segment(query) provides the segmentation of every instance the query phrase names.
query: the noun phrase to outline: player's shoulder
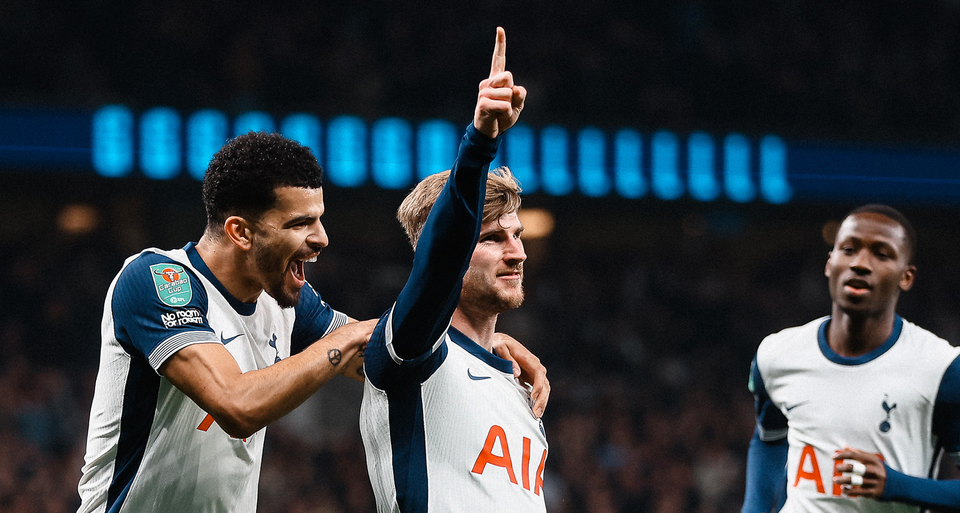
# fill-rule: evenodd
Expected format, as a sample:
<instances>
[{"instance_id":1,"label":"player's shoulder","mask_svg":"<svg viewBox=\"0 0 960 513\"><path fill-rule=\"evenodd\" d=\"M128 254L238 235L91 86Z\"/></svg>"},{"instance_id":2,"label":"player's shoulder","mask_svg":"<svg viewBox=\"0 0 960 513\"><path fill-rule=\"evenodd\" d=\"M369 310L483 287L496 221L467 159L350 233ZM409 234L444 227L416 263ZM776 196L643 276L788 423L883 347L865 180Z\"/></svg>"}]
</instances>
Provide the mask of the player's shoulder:
<instances>
[{"instance_id":1,"label":"player's shoulder","mask_svg":"<svg viewBox=\"0 0 960 513\"><path fill-rule=\"evenodd\" d=\"M156 248L147 248L137 253L130 256L125 260L121 270L122 273L132 270L142 269L154 264L165 263L169 263L182 265L181 261L186 259L185 254L181 255L182 251L174 250L163 250Z\"/></svg>"},{"instance_id":2,"label":"player's shoulder","mask_svg":"<svg viewBox=\"0 0 960 513\"><path fill-rule=\"evenodd\" d=\"M335 325L323 332L322 336L324 336L330 331L344 324L348 321L348 317L332 307L323 299L319 293L309 282L305 282L300 291L300 297L295 307L291 309L281 309L284 314L292 315L297 319L306 319L319 320L325 323L332 318ZM262 294L261 298L266 299L275 304L275 300L267 294Z\"/></svg>"},{"instance_id":3,"label":"player's shoulder","mask_svg":"<svg viewBox=\"0 0 960 513\"><path fill-rule=\"evenodd\" d=\"M127 258L118 274L119 280L135 280L139 278L151 277L154 274L162 275L166 268L170 268L170 272L175 270L179 270L193 274L192 270L180 260L176 258L174 252L170 251L165 251L154 248L149 248Z\"/></svg>"},{"instance_id":4,"label":"player's shoulder","mask_svg":"<svg viewBox=\"0 0 960 513\"><path fill-rule=\"evenodd\" d=\"M811 321L805 324L786 328L765 337L758 347L756 355L756 363L757 369L764 373L778 367L781 362L786 362L816 358L819 353L818 342L819 330L828 317L825 316Z\"/></svg>"},{"instance_id":5,"label":"player's shoulder","mask_svg":"<svg viewBox=\"0 0 960 513\"><path fill-rule=\"evenodd\" d=\"M316 307L325 308L329 306L322 298L318 291L307 280L301 288L300 301L298 304L304 303L308 305L312 308Z\"/></svg>"},{"instance_id":6,"label":"player's shoulder","mask_svg":"<svg viewBox=\"0 0 960 513\"><path fill-rule=\"evenodd\" d=\"M955 358L960 352L960 347L953 346L948 341L929 331L903 318L900 338L898 342L908 346L910 354L940 359L946 357Z\"/></svg>"},{"instance_id":7,"label":"player's shoulder","mask_svg":"<svg viewBox=\"0 0 960 513\"><path fill-rule=\"evenodd\" d=\"M805 324L786 328L765 337L758 348L758 352L762 351L767 352L776 352L789 350L799 344L806 345L812 343L816 345L818 334L821 327L828 317L827 316L815 319Z\"/></svg>"},{"instance_id":8,"label":"player's shoulder","mask_svg":"<svg viewBox=\"0 0 960 513\"><path fill-rule=\"evenodd\" d=\"M162 301L170 306L182 306L191 300L186 297L196 287L199 280L193 269L183 262L187 260L185 256L178 256L176 251L166 251L153 248L149 248L127 259L117 277L114 294L136 295L155 290Z\"/></svg>"},{"instance_id":9,"label":"player's shoulder","mask_svg":"<svg viewBox=\"0 0 960 513\"><path fill-rule=\"evenodd\" d=\"M944 380L950 383L960 382L960 367L955 365L960 354L960 347L953 346L948 341L925 329L902 318L901 331L896 343L890 352L897 365L909 370L913 376L914 384L918 388L931 391L932 394L941 388ZM937 396L931 394L930 400Z\"/></svg>"}]
</instances>

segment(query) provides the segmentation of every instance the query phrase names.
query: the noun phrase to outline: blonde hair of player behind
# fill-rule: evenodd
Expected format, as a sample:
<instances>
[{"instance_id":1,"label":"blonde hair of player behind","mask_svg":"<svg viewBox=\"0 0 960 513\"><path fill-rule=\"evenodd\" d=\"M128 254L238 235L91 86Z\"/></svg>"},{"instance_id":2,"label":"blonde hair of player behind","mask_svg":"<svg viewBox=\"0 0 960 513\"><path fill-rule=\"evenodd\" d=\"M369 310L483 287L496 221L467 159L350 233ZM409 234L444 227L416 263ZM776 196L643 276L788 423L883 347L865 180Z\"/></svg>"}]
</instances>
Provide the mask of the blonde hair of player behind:
<instances>
[{"instance_id":1,"label":"blonde hair of player behind","mask_svg":"<svg viewBox=\"0 0 960 513\"><path fill-rule=\"evenodd\" d=\"M428 215L450 175L448 170L425 177L405 198L398 209L397 216L415 250ZM521 201L520 195L521 189L519 182L505 165L489 171L487 182L482 222L486 223L519 210Z\"/></svg>"}]
</instances>

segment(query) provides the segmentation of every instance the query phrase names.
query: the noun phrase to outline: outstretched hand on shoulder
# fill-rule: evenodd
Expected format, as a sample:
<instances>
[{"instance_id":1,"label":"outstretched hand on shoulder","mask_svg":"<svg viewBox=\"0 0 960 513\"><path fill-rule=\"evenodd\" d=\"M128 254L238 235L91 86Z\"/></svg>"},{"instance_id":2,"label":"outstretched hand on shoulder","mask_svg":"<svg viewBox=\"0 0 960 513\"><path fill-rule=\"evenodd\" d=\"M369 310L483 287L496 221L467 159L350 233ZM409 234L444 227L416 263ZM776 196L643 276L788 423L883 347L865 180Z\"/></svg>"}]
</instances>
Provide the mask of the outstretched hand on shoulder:
<instances>
[{"instance_id":1,"label":"outstretched hand on shoulder","mask_svg":"<svg viewBox=\"0 0 960 513\"><path fill-rule=\"evenodd\" d=\"M493 351L500 357L513 363L514 376L522 382L531 385L531 398L534 402L532 409L534 414L538 419L542 416L548 402L551 388L546 375L547 369L535 355L512 337L506 334L497 332L493 344Z\"/></svg>"},{"instance_id":2,"label":"outstretched hand on shoulder","mask_svg":"<svg viewBox=\"0 0 960 513\"><path fill-rule=\"evenodd\" d=\"M475 112L474 123L475 128L489 137L494 138L504 132L515 124L523 108L527 90L521 86L515 85L512 73L506 70L505 65L506 35L503 28L498 26L496 40L489 77L480 82L478 98Z\"/></svg>"}]
</instances>

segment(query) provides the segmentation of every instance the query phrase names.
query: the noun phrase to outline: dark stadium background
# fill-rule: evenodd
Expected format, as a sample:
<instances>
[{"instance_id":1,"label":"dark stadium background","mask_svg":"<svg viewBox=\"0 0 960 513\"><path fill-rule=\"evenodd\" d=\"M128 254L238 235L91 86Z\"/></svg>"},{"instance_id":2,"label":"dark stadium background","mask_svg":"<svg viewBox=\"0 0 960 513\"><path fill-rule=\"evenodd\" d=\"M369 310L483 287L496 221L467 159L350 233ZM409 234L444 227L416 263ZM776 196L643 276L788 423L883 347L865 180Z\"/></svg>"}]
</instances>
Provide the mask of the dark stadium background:
<instances>
[{"instance_id":1,"label":"dark stadium background","mask_svg":"<svg viewBox=\"0 0 960 513\"><path fill-rule=\"evenodd\" d=\"M953 0L907 2L863 0L700 1L402 2L101 1L5 0L0 8L0 110L90 112L104 104L123 104L137 111L161 104L182 110L310 112L324 118L348 113L369 120L390 116L470 122L477 84L487 73L495 26L505 26L508 36L507 65L530 93L523 121L537 128L550 124L712 133L777 134L787 139L878 148L932 148L955 152L960 145L960 2ZM557 225L549 237L527 241L527 303L502 317L500 328L526 343L548 365L553 391L545 419L551 450L544 481L550 512L730 512L740 510L746 449L753 427L752 400L745 387L751 356L764 335L830 312L823 272L830 224L870 195L840 199L826 195L778 205L752 202L603 198L530 194L524 205L551 211ZM155 182L138 175L113 180L69 169L7 166L0 169L0 265L6 272L0 291L0 512L73 512L98 351L100 317L106 288L125 257L149 245L172 249L199 237L204 223L199 183L187 177ZM357 425L360 386L339 378L288 418L268 429L259 512L374 512ZM326 300L357 318L377 316L388 307L408 272L411 254L392 214L404 192L327 186L325 223L332 244L308 273ZM902 315L960 345L959 203L892 198L919 228L919 282L902 300Z\"/></svg>"}]
</instances>

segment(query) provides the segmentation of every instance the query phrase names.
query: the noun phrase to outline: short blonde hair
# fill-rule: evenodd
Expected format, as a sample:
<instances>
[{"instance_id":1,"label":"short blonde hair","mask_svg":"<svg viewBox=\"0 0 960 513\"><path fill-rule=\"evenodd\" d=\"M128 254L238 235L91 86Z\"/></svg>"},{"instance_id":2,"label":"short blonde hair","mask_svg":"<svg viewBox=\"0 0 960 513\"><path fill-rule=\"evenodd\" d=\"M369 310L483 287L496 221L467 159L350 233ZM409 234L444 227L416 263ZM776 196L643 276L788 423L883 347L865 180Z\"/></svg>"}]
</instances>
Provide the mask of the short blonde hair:
<instances>
[{"instance_id":1,"label":"short blonde hair","mask_svg":"<svg viewBox=\"0 0 960 513\"><path fill-rule=\"evenodd\" d=\"M450 175L448 170L425 177L404 199L397 211L397 218L402 225L414 249L415 249L429 213ZM487 181L482 222L488 222L519 210L521 201L520 195L521 189L519 182L506 166L490 170Z\"/></svg>"}]
</instances>

